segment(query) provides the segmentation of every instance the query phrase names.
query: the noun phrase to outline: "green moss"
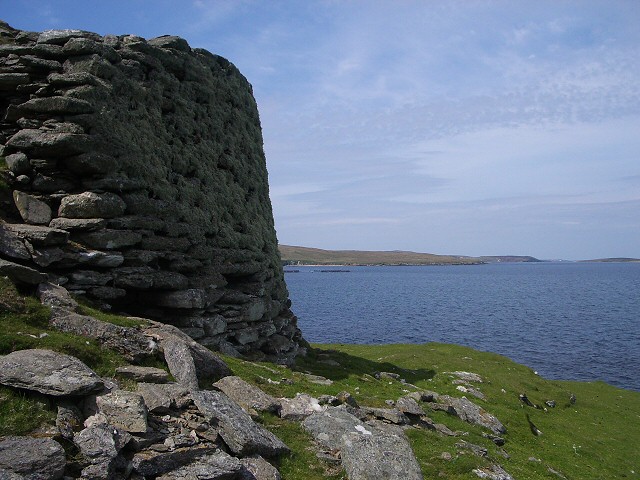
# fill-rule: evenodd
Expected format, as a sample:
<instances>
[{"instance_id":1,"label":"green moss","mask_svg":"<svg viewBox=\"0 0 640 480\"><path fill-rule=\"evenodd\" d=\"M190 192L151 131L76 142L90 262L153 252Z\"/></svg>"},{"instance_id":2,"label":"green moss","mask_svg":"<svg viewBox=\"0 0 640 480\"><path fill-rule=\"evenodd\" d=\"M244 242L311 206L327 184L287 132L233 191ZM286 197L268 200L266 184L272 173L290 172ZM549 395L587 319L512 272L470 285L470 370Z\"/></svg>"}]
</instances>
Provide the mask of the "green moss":
<instances>
[{"instance_id":1,"label":"green moss","mask_svg":"<svg viewBox=\"0 0 640 480\"><path fill-rule=\"evenodd\" d=\"M55 413L50 409L46 403L34 396L29 396L25 393L16 391L4 386L0 386L0 436L7 435L21 435L26 434L46 424L52 424L55 419Z\"/></svg>"}]
</instances>

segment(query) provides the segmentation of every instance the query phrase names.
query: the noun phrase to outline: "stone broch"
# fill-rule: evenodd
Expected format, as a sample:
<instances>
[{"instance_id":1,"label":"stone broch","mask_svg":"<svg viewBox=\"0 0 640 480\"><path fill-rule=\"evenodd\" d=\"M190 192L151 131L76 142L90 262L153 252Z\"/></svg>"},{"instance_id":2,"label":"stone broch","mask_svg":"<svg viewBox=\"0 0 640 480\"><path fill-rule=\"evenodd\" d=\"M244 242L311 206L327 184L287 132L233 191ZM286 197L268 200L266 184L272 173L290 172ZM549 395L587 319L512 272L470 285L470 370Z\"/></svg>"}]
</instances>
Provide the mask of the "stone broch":
<instances>
[{"instance_id":1,"label":"stone broch","mask_svg":"<svg viewBox=\"0 0 640 480\"><path fill-rule=\"evenodd\" d=\"M201 49L190 47L184 39L166 36L148 40L133 35L107 36L76 30L54 30L41 33L22 32L0 22L0 157L2 177L0 225L2 273L19 283L38 284L46 278L120 311L173 324L207 347L273 361L290 362L304 343L291 310L278 251L268 190L267 173L259 117L251 86L230 61ZM39 228L25 231L23 224Z\"/></svg>"}]
</instances>

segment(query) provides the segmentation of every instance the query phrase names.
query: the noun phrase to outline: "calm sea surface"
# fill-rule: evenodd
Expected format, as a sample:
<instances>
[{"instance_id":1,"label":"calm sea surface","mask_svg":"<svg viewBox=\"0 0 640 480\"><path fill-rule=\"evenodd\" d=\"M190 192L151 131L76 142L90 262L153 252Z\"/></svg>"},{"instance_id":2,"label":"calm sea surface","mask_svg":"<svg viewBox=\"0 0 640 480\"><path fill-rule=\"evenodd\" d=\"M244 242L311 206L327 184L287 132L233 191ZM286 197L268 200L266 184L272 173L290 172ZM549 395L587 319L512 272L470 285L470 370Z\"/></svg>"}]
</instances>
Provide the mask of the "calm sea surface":
<instances>
[{"instance_id":1,"label":"calm sea surface","mask_svg":"<svg viewBox=\"0 0 640 480\"><path fill-rule=\"evenodd\" d=\"M299 273L285 273L294 312L298 317L300 326L307 341L323 343L422 343L430 341L459 344L504 355L535 370L545 378L589 381L602 380L617 386L640 391L640 263L528 263L467 266L384 267L286 267ZM347 269L345 273L325 273L322 269Z\"/></svg>"}]
</instances>

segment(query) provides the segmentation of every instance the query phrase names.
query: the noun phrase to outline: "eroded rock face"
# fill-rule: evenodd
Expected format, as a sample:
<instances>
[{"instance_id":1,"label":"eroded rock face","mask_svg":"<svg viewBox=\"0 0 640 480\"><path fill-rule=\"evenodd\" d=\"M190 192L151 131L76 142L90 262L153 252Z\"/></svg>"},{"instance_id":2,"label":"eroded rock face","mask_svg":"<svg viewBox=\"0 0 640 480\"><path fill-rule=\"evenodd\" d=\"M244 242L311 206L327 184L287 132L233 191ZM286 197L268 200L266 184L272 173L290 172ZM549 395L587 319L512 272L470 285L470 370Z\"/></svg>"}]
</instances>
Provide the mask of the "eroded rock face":
<instances>
[{"instance_id":1,"label":"eroded rock face","mask_svg":"<svg viewBox=\"0 0 640 480\"><path fill-rule=\"evenodd\" d=\"M42 245L27 237L0 249L1 259L36 269L65 284L68 289L134 314L174 324L206 346L288 363L298 352L302 339L289 305L273 222L259 118L251 86L230 62L205 50L192 48L181 38L168 36L147 40L133 35L103 36L78 30L56 30L35 34L4 27L0 64L0 155L8 167L2 176L10 188L0 202L9 206L0 216L8 224L30 224L66 232L59 243ZM38 280L9 264L26 283Z\"/></svg>"},{"instance_id":2,"label":"eroded rock face","mask_svg":"<svg viewBox=\"0 0 640 480\"><path fill-rule=\"evenodd\" d=\"M46 395L57 396L83 395L102 388L103 382L95 373L79 360L74 357L48 350L34 349L15 351L1 358L0 359L0 384L23 389L37 391Z\"/></svg>"},{"instance_id":3,"label":"eroded rock face","mask_svg":"<svg viewBox=\"0 0 640 480\"><path fill-rule=\"evenodd\" d=\"M60 444L53 440L45 438L37 438L10 436L0 439L0 478L19 478L56 480L63 477L66 461L64 450ZM7 472L6 477L3 472Z\"/></svg>"}]
</instances>

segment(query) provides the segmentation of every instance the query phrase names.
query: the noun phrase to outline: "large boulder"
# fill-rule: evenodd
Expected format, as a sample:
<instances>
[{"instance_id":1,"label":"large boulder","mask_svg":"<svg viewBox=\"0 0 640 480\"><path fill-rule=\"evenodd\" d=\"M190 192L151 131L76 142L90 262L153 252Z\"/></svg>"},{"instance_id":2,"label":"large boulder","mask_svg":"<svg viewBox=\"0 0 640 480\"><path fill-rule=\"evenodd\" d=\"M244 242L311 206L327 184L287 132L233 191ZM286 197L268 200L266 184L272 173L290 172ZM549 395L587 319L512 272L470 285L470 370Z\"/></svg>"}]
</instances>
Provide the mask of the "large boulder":
<instances>
[{"instance_id":1,"label":"large boulder","mask_svg":"<svg viewBox=\"0 0 640 480\"><path fill-rule=\"evenodd\" d=\"M326 411L314 413L306 418L301 425L312 435L319 444L330 450L338 450L341 448L342 438L346 433L362 431L366 429L364 423L359 419L350 413L343 407L327 407Z\"/></svg>"},{"instance_id":2,"label":"large boulder","mask_svg":"<svg viewBox=\"0 0 640 480\"><path fill-rule=\"evenodd\" d=\"M4 477L3 470L27 480L56 480L63 477L66 462L65 453L61 445L55 441L47 438L39 438L11 436L0 439L0 478L14 478L9 474Z\"/></svg>"},{"instance_id":3,"label":"large boulder","mask_svg":"<svg viewBox=\"0 0 640 480\"><path fill-rule=\"evenodd\" d=\"M272 457L280 455L289 451L288 447L272 433L254 422L248 414L239 406L230 400L224 393L215 391L199 391L190 393L197 407L210 423L217 424L220 435L231 451L235 454L242 456L250 454L257 454L267 457Z\"/></svg>"},{"instance_id":4,"label":"large boulder","mask_svg":"<svg viewBox=\"0 0 640 480\"><path fill-rule=\"evenodd\" d=\"M385 427L384 429L374 428L367 430L347 433L342 438L341 459L349 480L422 480L423 476L418 463L414 455L408 440L400 428Z\"/></svg>"},{"instance_id":5,"label":"large boulder","mask_svg":"<svg viewBox=\"0 0 640 480\"><path fill-rule=\"evenodd\" d=\"M86 395L103 387L103 382L94 372L77 358L64 354L48 350L36 349L30 349L13 352L0 359L0 384L23 389L37 391L44 394L55 396L78 395Z\"/></svg>"}]
</instances>

